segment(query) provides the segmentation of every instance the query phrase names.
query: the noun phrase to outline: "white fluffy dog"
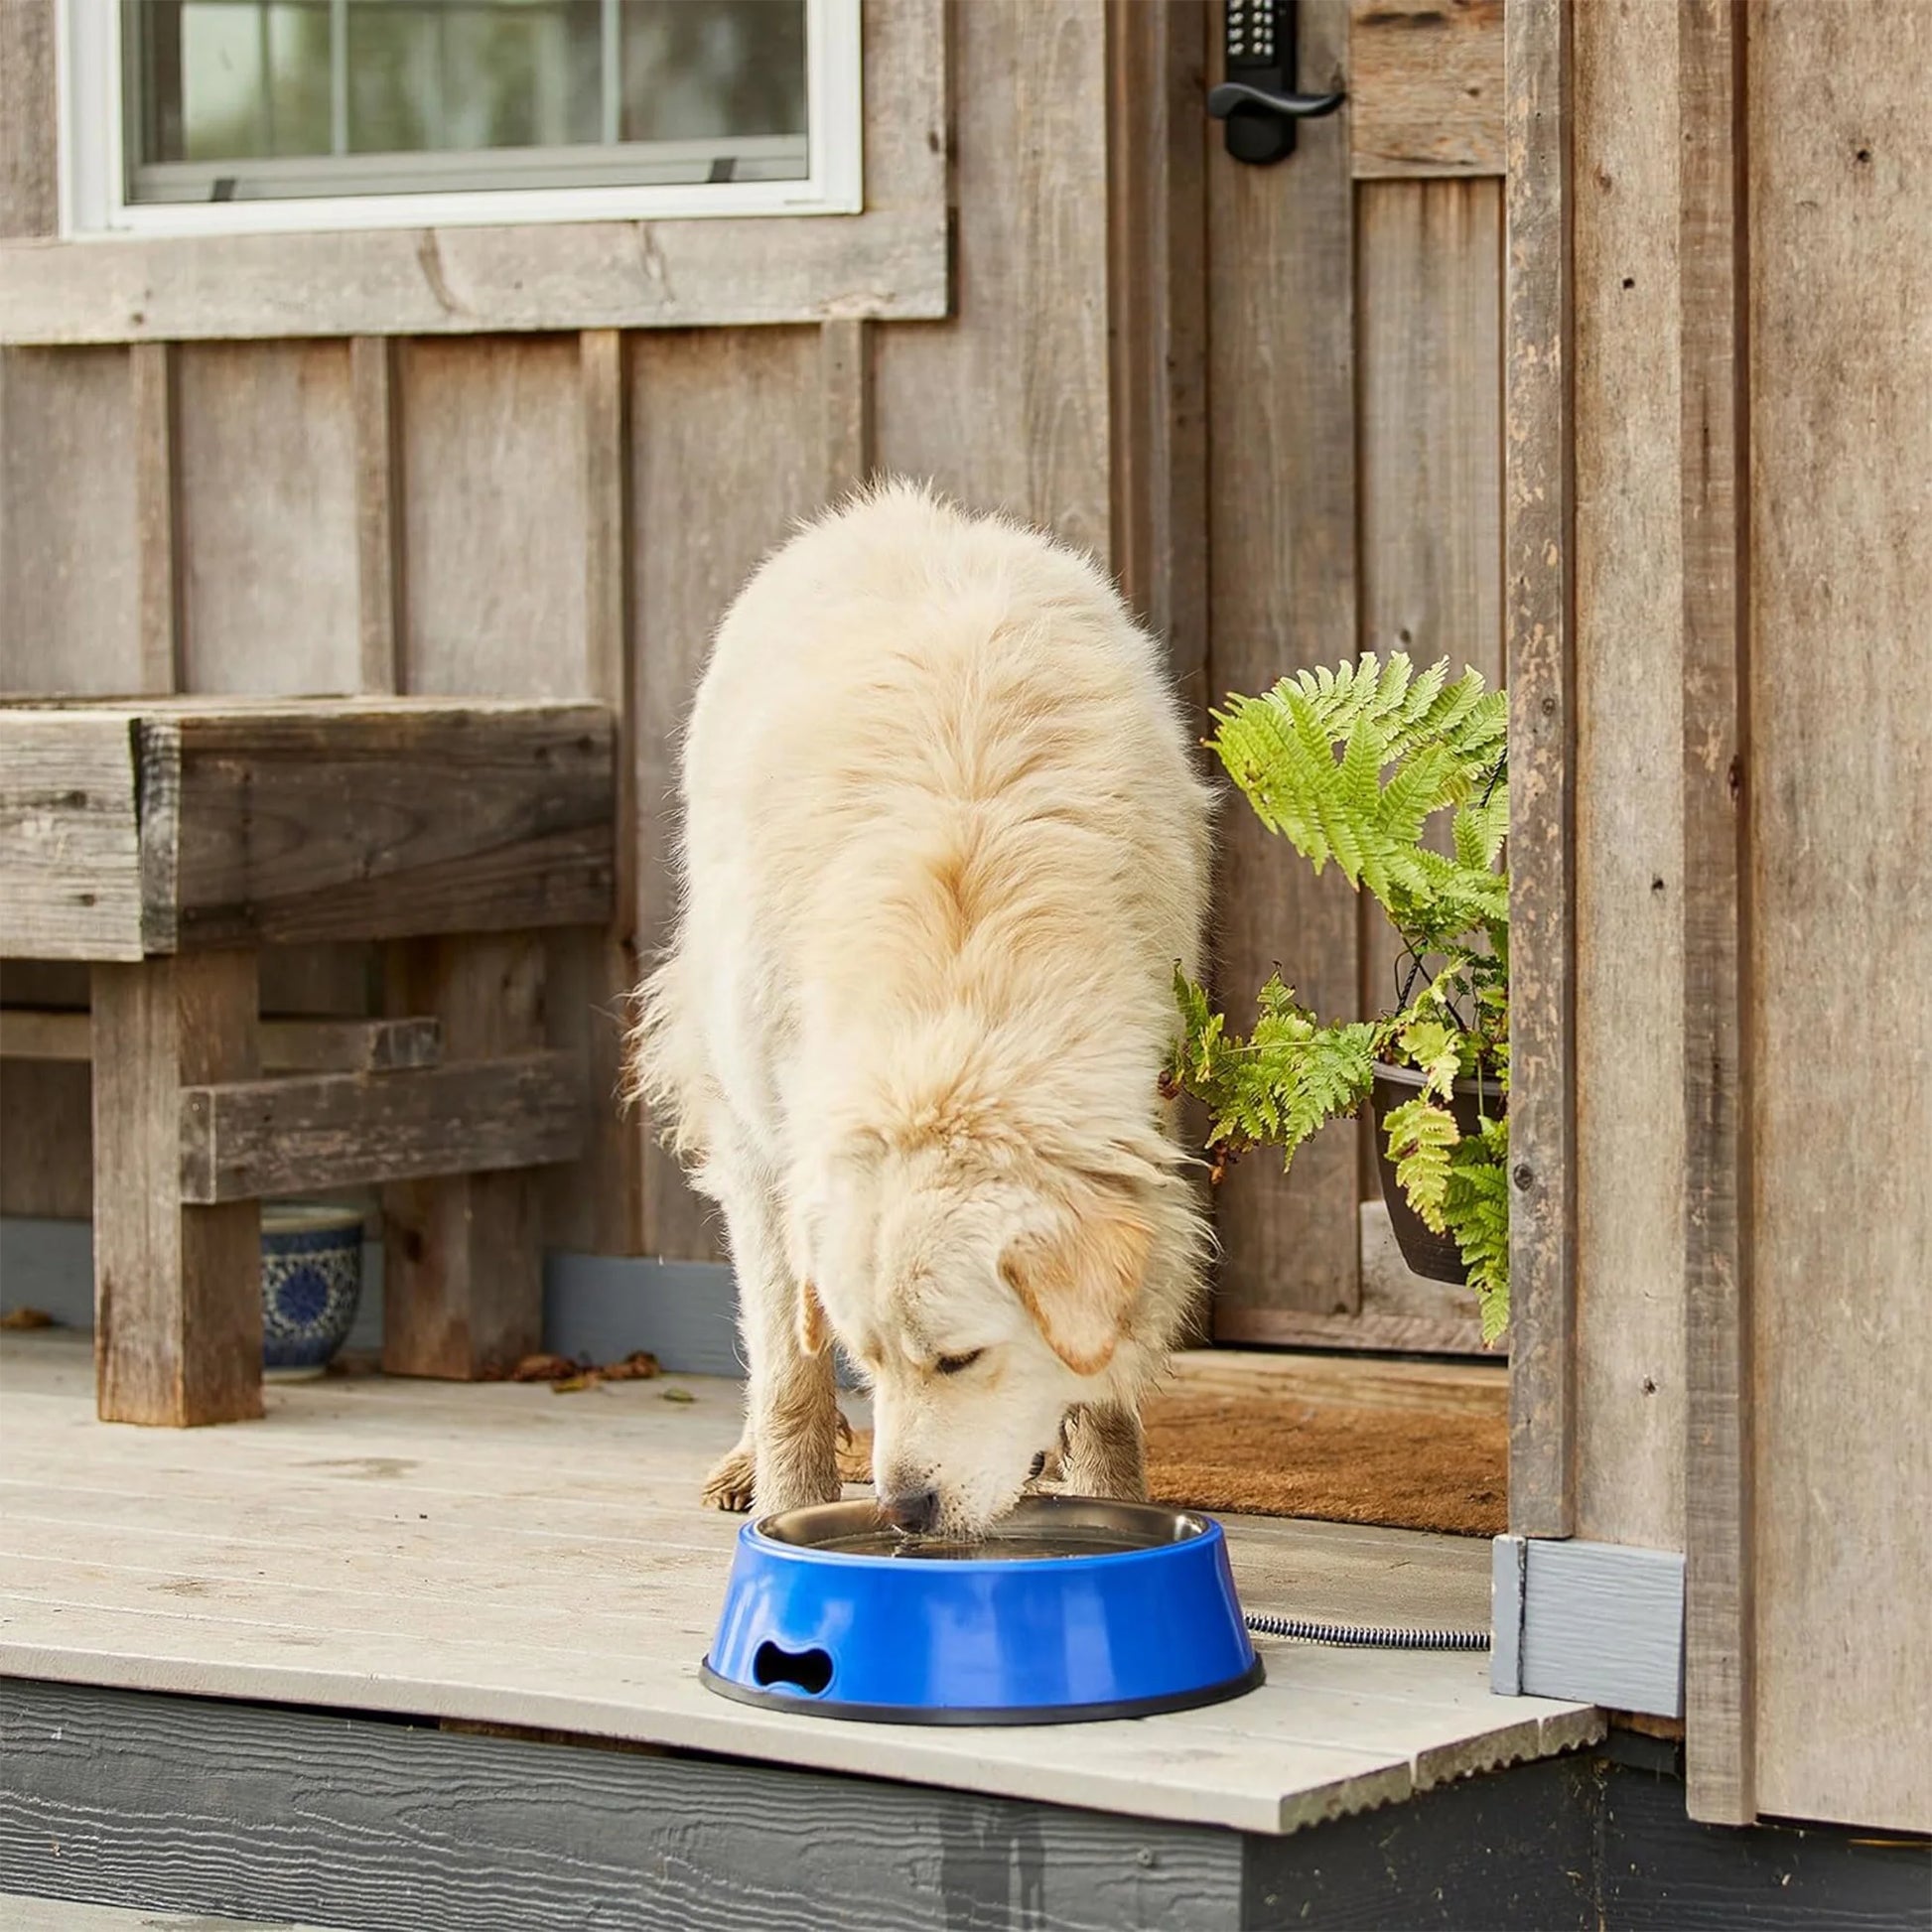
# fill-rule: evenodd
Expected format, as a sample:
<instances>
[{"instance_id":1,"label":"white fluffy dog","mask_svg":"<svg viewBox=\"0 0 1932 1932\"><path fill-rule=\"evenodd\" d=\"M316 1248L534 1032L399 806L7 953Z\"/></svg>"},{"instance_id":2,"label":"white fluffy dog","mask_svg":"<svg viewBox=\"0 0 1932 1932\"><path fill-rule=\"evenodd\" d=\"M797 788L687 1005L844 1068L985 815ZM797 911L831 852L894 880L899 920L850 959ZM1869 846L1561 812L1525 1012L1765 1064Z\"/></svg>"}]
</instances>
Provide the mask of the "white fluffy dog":
<instances>
[{"instance_id":1,"label":"white fluffy dog","mask_svg":"<svg viewBox=\"0 0 1932 1932\"><path fill-rule=\"evenodd\" d=\"M723 621L690 721L682 761L684 901L675 946L639 992L635 1083L728 1222L750 1377L744 1438L709 1479L707 1500L762 1513L839 1497L833 1335L874 1391L876 1483L884 1510L904 1528L974 1536L1013 1506L1042 1451L1060 1447L1066 1489L1128 1498L1146 1493L1138 1405L1185 1318L1209 1240L1158 1088L1174 1031L1173 967L1196 971L1209 873L1209 809L1160 651L1094 565L1043 536L890 483L806 527L760 567Z\"/></svg>"}]
</instances>

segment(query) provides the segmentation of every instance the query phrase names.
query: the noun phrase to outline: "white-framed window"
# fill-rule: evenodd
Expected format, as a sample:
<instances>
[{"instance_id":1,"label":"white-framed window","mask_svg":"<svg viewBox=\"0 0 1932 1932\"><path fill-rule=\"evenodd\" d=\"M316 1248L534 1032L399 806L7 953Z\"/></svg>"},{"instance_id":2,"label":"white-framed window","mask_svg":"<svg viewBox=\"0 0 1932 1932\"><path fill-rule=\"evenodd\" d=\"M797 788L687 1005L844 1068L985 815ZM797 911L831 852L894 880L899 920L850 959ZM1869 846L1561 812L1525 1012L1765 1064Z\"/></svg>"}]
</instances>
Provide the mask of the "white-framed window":
<instances>
[{"instance_id":1,"label":"white-framed window","mask_svg":"<svg viewBox=\"0 0 1932 1932\"><path fill-rule=\"evenodd\" d=\"M70 237L311 231L483 223L859 212L862 202L860 0L61 0L62 230Z\"/></svg>"}]
</instances>

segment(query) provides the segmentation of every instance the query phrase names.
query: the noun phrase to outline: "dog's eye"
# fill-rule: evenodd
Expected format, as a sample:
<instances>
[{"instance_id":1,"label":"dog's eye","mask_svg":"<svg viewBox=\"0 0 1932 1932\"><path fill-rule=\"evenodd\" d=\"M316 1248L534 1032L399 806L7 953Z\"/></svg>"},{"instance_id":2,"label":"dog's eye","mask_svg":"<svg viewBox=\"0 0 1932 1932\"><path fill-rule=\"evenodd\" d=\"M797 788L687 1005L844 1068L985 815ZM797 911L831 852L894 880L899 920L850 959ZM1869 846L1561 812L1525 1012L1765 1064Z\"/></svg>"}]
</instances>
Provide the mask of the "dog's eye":
<instances>
[{"instance_id":1,"label":"dog's eye","mask_svg":"<svg viewBox=\"0 0 1932 1932\"><path fill-rule=\"evenodd\" d=\"M962 1354L938 1356L935 1365L940 1374L949 1376L959 1374L979 1360L984 1353L984 1349L976 1349Z\"/></svg>"}]
</instances>

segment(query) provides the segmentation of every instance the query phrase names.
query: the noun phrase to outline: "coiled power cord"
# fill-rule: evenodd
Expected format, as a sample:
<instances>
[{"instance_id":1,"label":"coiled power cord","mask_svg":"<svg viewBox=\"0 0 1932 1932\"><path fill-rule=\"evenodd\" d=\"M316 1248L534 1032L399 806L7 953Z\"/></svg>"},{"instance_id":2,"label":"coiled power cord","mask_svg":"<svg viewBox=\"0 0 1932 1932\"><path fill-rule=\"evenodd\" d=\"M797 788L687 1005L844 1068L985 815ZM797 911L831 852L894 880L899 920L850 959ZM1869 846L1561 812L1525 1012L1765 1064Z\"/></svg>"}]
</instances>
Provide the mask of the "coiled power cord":
<instances>
[{"instance_id":1,"label":"coiled power cord","mask_svg":"<svg viewBox=\"0 0 1932 1932\"><path fill-rule=\"evenodd\" d=\"M1405 1628L1353 1625L1247 1612L1243 1619L1251 1632L1272 1637L1346 1647L1392 1648L1431 1651L1480 1652L1491 1649L1490 1632L1471 1628Z\"/></svg>"}]
</instances>

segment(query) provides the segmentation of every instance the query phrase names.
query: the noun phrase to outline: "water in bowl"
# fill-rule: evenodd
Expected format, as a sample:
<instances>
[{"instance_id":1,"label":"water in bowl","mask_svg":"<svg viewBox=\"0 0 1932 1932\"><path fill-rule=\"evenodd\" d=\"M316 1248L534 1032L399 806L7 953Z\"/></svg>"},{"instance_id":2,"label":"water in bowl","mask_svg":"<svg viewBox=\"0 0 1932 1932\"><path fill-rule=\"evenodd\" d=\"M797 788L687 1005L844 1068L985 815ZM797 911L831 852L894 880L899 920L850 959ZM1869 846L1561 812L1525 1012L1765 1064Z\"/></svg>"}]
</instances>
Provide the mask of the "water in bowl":
<instances>
[{"instance_id":1,"label":"water in bowl","mask_svg":"<svg viewBox=\"0 0 1932 1932\"><path fill-rule=\"evenodd\" d=\"M1094 1531L1065 1530L1040 1533L1010 1533L963 1541L937 1537L909 1536L887 1526L837 1536L816 1546L825 1551L868 1557L940 1561L1037 1561L1059 1558L1119 1555L1132 1550L1153 1547L1150 1543Z\"/></svg>"}]
</instances>

